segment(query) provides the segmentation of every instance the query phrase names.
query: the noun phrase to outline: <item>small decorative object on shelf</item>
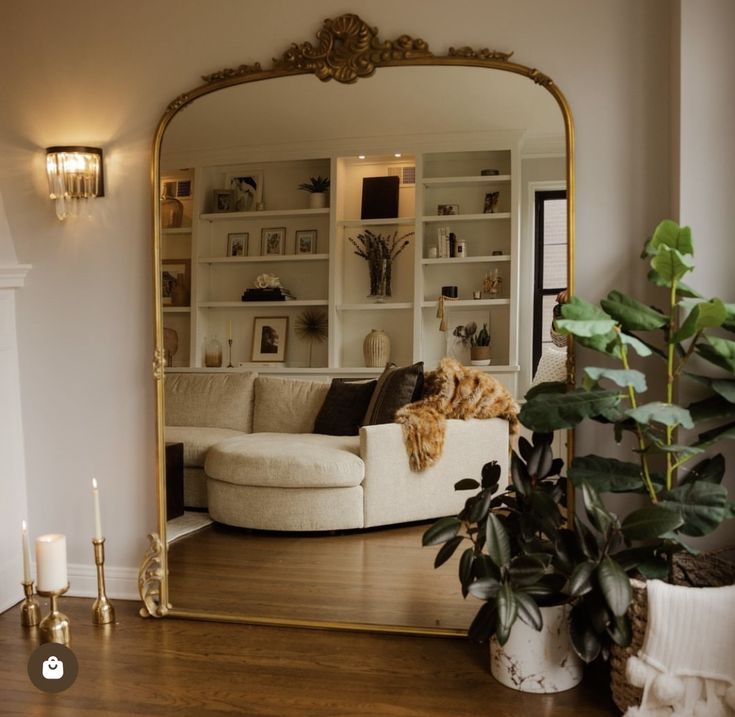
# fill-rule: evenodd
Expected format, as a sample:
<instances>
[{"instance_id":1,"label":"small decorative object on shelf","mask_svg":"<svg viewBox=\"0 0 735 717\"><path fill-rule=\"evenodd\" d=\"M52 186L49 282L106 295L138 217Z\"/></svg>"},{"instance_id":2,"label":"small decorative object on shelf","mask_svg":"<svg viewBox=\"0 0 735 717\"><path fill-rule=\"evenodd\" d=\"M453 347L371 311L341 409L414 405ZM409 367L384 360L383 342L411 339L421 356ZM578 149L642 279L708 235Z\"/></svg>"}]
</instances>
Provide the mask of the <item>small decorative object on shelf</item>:
<instances>
[{"instance_id":1,"label":"small decorative object on shelf","mask_svg":"<svg viewBox=\"0 0 735 717\"><path fill-rule=\"evenodd\" d=\"M184 273L178 273L176 277L176 282L171 291L171 305L178 307L184 307L189 305L190 301L190 295Z\"/></svg>"},{"instance_id":2,"label":"small decorative object on shelf","mask_svg":"<svg viewBox=\"0 0 735 717\"><path fill-rule=\"evenodd\" d=\"M299 189L310 193L310 208L315 209L326 207L326 201L327 193L330 187L330 179L327 177L315 176L317 177L311 177L309 182L300 184Z\"/></svg>"},{"instance_id":3,"label":"small decorative object on shelf","mask_svg":"<svg viewBox=\"0 0 735 717\"><path fill-rule=\"evenodd\" d=\"M324 312L315 310L306 310L297 317L295 327L295 332L298 337L308 343L309 347L309 357L308 362L310 368L312 365L312 359L313 345L316 343L322 343L327 340L328 332L328 321L327 316Z\"/></svg>"},{"instance_id":4,"label":"small decorative object on shelf","mask_svg":"<svg viewBox=\"0 0 735 717\"><path fill-rule=\"evenodd\" d=\"M239 257L247 255L249 234L248 232L241 232L237 233L228 233L227 254L228 257Z\"/></svg>"},{"instance_id":5,"label":"small decorative object on shelf","mask_svg":"<svg viewBox=\"0 0 735 717\"><path fill-rule=\"evenodd\" d=\"M180 228L182 224L183 216L183 203L175 197L176 182L163 182L163 186L160 205L161 225L163 229Z\"/></svg>"},{"instance_id":6,"label":"small decorative object on shelf","mask_svg":"<svg viewBox=\"0 0 735 717\"><path fill-rule=\"evenodd\" d=\"M454 259L457 255L457 244L456 233L450 232L448 237L449 245L449 257Z\"/></svg>"},{"instance_id":7,"label":"small decorative object on shelf","mask_svg":"<svg viewBox=\"0 0 735 717\"><path fill-rule=\"evenodd\" d=\"M368 230L356 236L359 243L350 236L349 240L356 249L354 253L368 261L370 276L370 293L369 297L381 301L388 297L392 296L392 263L403 250L409 245L413 231L398 238L398 231L394 232L392 236L376 234Z\"/></svg>"},{"instance_id":8,"label":"small decorative object on shelf","mask_svg":"<svg viewBox=\"0 0 735 717\"><path fill-rule=\"evenodd\" d=\"M365 337L363 344L363 353L366 367L374 367L381 368L385 366L390 359L390 351L391 345L389 336L384 331L380 330L372 329L369 334Z\"/></svg>"},{"instance_id":9,"label":"small decorative object on shelf","mask_svg":"<svg viewBox=\"0 0 735 717\"><path fill-rule=\"evenodd\" d=\"M459 205L455 204L439 204L437 207L437 215L443 216L444 215L459 215Z\"/></svg>"},{"instance_id":10,"label":"small decorative object on shelf","mask_svg":"<svg viewBox=\"0 0 735 717\"><path fill-rule=\"evenodd\" d=\"M317 247L317 230L297 230L295 233L295 254L299 255L310 254L315 254Z\"/></svg>"},{"instance_id":11,"label":"small decorative object on shelf","mask_svg":"<svg viewBox=\"0 0 735 717\"><path fill-rule=\"evenodd\" d=\"M498 269L494 269L491 273L485 275L482 285L483 294L487 295L491 299L496 297L502 288L502 278L499 274Z\"/></svg>"},{"instance_id":12,"label":"small decorative object on shelf","mask_svg":"<svg viewBox=\"0 0 735 717\"><path fill-rule=\"evenodd\" d=\"M473 293L473 299L476 300L480 300L482 296L482 294L481 290L474 290Z\"/></svg>"},{"instance_id":13,"label":"small decorative object on shelf","mask_svg":"<svg viewBox=\"0 0 735 717\"><path fill-rule=\"evenodd\" d=\"M467 258L467 245L465 241L457 241L456 245L455 254L457 258Z\"/></svg>"},{"instance_id":14,"label":"small decorative object on shelf","mask_svg":"<svg viewBox=\"0 0 735 717\"><path fill-rule=\"evenodd\" d=\"M491 338L485 323L481 330L470 335L470 354L471 364L477 366L485 366L491 364L490 349L490 344Z\"/></svg>"},{"instance_id":15,"label":"small decorative object on shelf","mask_svg":"<svg viewBox=\"0 0 735 717\"><path fill-rule=\"evenodd\" d=\"M282 301L294 299L294 296L285 288L281 285L279 277L276 274L264 273L255 278L255 287L246 289L242 296L242 301L246 302L251 301Z\"/></svg>"},{"instance_id":16,"label":"small decorative object on shelf","mask_svg":"<svg viewBox=\"0 0 735 717\"><path fill-rule=\"evenodd\" d=\"M163 259L161 262L161 290L162 304L165 306L187 306L189 302L190 271L191 263L190 259ZM179 301L184 303L175 303Z\"/></svg>"},{"instance_id":17,"label":"small decorative object on shelf","mask_svg":"<svg viewBox=\"0 0 735 717\"><path fill-rule=\"evenodd\" d=\"M262 175L258 174L236 175L228 175L226 178L226 186L233 194L233 202L232 209L225 211L251 211L257 208L257 204L262 201Z\"/></svg>"},{"instance_id":18,"label":"small decorative object on shelf","mask_svg":"<svg viewBox=\"0 0 735 717\"><path fill-rule=\"evenodd\" d=\"M288 317L255 317L254 322L252 344L251 360L261 362L276 363L285 361L288 332Z\"/></svg>"},{"instance_id":19,"label":"small decorative object on shelf","mask_svg":"<svg viewBox=\"0 0 735 717\"><path fill-rule=\"evenodd\" d=\"M286 227L278 227L276 228L264 228L261 230L262 242L261 254L264 256L269 255L281 255L285 254L285 249Z\"/></svg>"},{"instance_id":20,"label":"small decorative object on shelf","mask_svg":"<svg viewBox=\"0 0 735 717\"><path fill-rule=\"evenodd\" d=\"M204 353L204 363L206 368L218 368L222 366L222 345L215 335L205 340Z\"/></svg>"},{"instance_id":21,"label":"small decorative object on shelf","mask_svg":"<svg viewBox=\"0 0 735 717\"><path fill-rule=\"evenodd\" d=\"M485 169L481 170L481 176L498 176L501 172L497 169Z\"/></svg>"},{"instance_id":22,"label":"small decorative object on shelf","mask_svg":"<svg viewBox=\"0 0 735 717\"><path fill-rule=\"evenodd\" d=\"M179 345L178 340L178 334L174 329L168 328L163 328L163 341L166 366L171 367L173 366L174 358L178 350Z\"/></svg>"},{"instance_id":23,"label":"small decorative object on shelf","mask_svg":"<svg viewBox=\"0 0 735 717\"><path fill-rule=\"evenodd\" d=\"M494 192L486 193L484 203L484 213L495 213L497 208L499 197L499 192Z\"/></svg>"},{"instance_id":24,"label":"small decorative object on shelf","mask_svg":"<svg viewBox=\"0 0 735 717\"><path fill-rule=\"evenodd\" d=\"M231 212L235 211L235 196L233 190L227 190L213 189L212 208L213 213L218 213Z\"/></svg>"}]
</instances>

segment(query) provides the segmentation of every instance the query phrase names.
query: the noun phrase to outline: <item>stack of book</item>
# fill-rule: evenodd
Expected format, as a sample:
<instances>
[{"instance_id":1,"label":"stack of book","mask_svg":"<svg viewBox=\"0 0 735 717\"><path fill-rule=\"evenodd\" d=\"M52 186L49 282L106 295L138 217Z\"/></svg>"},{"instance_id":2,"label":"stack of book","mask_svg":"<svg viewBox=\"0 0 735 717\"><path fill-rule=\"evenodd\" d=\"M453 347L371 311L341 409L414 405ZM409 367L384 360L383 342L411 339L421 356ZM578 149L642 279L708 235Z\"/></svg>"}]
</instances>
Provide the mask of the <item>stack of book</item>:
<instances>
[{"instance_id":1,"label":"stack of book","mask_svg":"<svg viewBox=\"0 0 735 717\"><path fill-rule=\"evenodd\" d=\"M245 290L242 296L242 302L269 301L280 301L293 300L294 298L288 290L282 287L277 287L273 288L249 288Z\"/></svg>"}]
</instances>

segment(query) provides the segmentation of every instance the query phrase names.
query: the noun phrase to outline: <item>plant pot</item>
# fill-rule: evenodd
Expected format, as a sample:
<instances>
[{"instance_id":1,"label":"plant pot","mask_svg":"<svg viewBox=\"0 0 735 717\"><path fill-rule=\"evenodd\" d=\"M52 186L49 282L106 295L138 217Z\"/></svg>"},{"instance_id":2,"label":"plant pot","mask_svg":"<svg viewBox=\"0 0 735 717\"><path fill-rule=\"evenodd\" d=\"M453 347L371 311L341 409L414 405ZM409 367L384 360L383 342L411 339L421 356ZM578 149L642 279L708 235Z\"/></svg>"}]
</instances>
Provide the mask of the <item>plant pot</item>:
<instances>
[{"instance_id":1,"label":"plant pot","mask_svg":"<svg viewBox=\"0 0 735 717\"><path fill-rule=\"evenodd\" d=\"M583 674L583 664L573 651L568 628L569 604L540 608L543 618L543 627L539 632L518 619L514 622L508 642L502 647L493 636L490 644L491 670L492 676L503 685L522 692L535 693L554 693L571 689L581 682Z\"/></svg>"},{"instance_id":2,"label":"plant pot","mask_svg":"<svg viewBox=\"0 0 735 717\"><path fill-rule=\"evenodd\" d=\"M326 193L320 192L311 192L310 195L309 202L310 208L315 209L319 209L327 207Z\"/></svg>"},{"instance_id":3,"label":"plant pot","mask_svg":"<svg viewBox=\"0 0 735 717\"><path fill-rule=\"evenodd\" d=\"M477 366L488 365L491 363L490 350L491 352L490 346L472 346L470 350L470 363Z\"/></svg>"}]
</instances>

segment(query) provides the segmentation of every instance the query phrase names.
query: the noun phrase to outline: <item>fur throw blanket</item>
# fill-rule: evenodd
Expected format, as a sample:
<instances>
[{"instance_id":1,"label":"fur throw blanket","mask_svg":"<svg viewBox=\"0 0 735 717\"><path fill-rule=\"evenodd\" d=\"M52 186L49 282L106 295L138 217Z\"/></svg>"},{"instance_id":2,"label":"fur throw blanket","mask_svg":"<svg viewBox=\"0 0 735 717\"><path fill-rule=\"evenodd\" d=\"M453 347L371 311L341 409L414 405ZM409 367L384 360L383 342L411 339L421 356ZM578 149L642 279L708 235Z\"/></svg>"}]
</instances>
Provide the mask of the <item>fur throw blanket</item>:
<instances>
[{"instance_id":1,"label":"fur throw blanket","mask_svg":"<svg viewBox=\"0 0 735 717\"><path fill-rule=\"evenodd\" d=\"M495 379L482 371L464 366L450 358L443 358L436 371L425 373L424 399L407 405L397 411L395 421L402 425L403 435L411 469L415 471L421 471L437 462L442 456L447 418L465 420L471 418L486 419L496 417L509 421L511 436L518 431L518 406L508 391Z\"/></svg>"}]
</instances>

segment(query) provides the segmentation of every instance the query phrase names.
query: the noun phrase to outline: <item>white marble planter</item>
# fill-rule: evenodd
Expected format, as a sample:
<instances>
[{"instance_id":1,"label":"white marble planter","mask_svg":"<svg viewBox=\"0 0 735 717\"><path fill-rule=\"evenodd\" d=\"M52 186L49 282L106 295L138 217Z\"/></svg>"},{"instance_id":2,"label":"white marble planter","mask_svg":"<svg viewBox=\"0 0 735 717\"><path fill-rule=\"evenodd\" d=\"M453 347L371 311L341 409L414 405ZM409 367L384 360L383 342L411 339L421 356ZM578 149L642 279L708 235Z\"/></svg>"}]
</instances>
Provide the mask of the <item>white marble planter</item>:
<instances>
[{"instance_id":1,"label":"white marble planter","mask_svg":"<svg viewBox=\"0 0 735 717\"><path fill-rule=\"evenodd\" d=\"M564 691L575 687L582 679L582 663L573 651L568 630L568 615L570 609L568 605L541 607L544 625L539 632L518 619L513 625L509 639L503 647L493 637L490 644L491 674L503 685L523 692L536 693L552 693Z\"/></svg>"}]
</instances>

